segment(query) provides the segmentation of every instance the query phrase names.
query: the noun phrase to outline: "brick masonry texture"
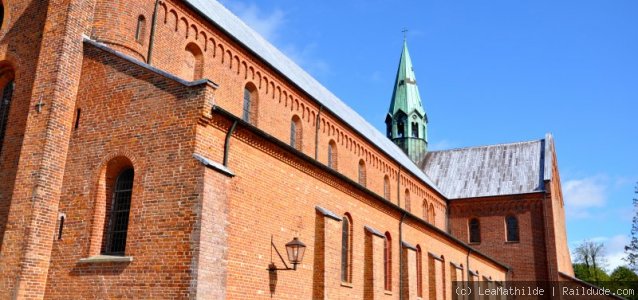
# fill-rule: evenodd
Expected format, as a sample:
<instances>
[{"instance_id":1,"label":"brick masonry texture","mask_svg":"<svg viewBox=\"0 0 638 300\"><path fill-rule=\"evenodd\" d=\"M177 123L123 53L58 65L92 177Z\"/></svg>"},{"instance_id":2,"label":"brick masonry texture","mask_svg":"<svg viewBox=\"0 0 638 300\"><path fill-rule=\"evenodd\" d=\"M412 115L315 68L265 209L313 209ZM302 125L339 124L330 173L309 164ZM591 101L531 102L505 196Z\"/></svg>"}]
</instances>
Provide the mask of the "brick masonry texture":
<instances>
[{"instance_id":1,"label":"brick masonry texture","mask_svg":"<svg viewBox=\"0 0 638 300\"><path fill-rule=\"evenodd\" d=\"M452 299L451 280L467 280L471 271L496 282L511 280L568 280L573 275L566 239L560 182L557 167L545 193L450 201L409 172L317 102L235 40L178 1L159 0L151 66L147 65L155 1L67 0L4 0L5 20L0 31L0 85L15 77L16 88L9 114L9 122L0 160L0 299L400 299ZM115 179L125 168L135 169L124 260L95 262L104 249ZM270 263L284 267L276 254L271 251L271 239L285 258L284 244L296 236L307 245L305 258L295 271L267 272ZM341 282L341 218L347 214L352 218L349 282ZM517 243L505 243L504 217L511 214L518 216L521 240ZM391 236L391 282L388 291L384 285L384 237ZM481 219L482 243L468 246L468 218ZM242 122L244 89L249 88L252 100L250 124ZM289 146L292 119L299 132L296 147ZM194 155L222 165L226 146L227 167L203 165ZM332 144L334 166L328 167L328 147ZM360 161L365 169L365 182L359 182ZM390 192L386 200L384 182L386 176ZM35 106L41 99L45 105L39 113ZM59 237L62 214L65 224ZM144 28L137 30L141 15ZM234 131L225 143L231 126Z\"/></svg>"}]
</instances>

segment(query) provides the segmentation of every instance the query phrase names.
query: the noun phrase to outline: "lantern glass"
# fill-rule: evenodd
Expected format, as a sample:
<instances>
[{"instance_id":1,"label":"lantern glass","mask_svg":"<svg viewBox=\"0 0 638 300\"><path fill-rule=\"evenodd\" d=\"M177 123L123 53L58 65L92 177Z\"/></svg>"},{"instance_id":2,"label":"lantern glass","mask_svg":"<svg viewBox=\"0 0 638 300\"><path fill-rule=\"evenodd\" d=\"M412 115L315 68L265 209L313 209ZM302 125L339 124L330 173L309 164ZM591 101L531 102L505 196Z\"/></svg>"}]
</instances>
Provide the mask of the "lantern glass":
<instances>
[{"instance_id":1,"label":"lantern glass","mask_svg":"<svg viewBox=\"0 0 638 300\"><path fill-rule=\"evenodd\" d=\"M291 264L295 265L300 263L303 259L304 253L306 248L305 244L300 241L299 241L297 237L295 237L292 241L286 244L286 249L288 257L289 260Z\"/></svg>"}]
</instances>

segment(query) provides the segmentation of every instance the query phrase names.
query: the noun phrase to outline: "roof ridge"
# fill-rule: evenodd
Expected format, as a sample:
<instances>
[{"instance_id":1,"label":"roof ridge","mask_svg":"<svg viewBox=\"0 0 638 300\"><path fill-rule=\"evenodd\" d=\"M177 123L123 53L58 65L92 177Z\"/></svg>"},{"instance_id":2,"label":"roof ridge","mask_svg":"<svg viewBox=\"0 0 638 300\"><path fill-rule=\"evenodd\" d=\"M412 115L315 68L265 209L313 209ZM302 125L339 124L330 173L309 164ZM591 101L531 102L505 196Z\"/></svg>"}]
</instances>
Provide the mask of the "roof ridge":
<instances>
[{"instance_id":1,"label":"roof ridge","mask_svg":"<svg viewBox=\"0 0 638 300\"><path fill-rule=\"evenodd\" d=\"M453 151L466 150L478 148L487 148L501 146L513 145L522 144L528 143L541 142L545 140L545 137L540 139L522 141L510 142L495 144L486 145L470 146L453 148L449 149L437 150L429 150L428 153L437 152L444 152Z\"/></svg>"}]
</instances>

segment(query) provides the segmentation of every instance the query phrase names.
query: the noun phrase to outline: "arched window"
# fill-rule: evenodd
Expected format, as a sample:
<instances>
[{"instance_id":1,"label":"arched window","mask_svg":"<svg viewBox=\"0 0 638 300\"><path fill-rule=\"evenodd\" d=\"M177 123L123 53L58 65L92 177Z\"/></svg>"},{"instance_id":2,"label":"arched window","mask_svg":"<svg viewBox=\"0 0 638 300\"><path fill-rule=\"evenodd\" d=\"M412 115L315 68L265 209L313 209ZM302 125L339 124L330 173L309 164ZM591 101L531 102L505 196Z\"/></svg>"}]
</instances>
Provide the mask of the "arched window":
<instances>
[{"instance_id":1,"label":"arched window","mask_svg":"<svg viewBox=\"0 0 638 300\"><path fill-rule=\"evenodd\" d=\"M513 215L510 215L506 217L507 242L518 242L519 240L519 227L517 218Z\"/></svg>"},{"instance_id":2,"label":"arched window","mask_svg":"<svg viewBox=\"0 0 638 300\"><path fill-rule=\"evenodd\" d=\"M5 11L3 2L0 1L0 29L1 29L4 22L5 15Z\"/></svg>"},{"instance_id":3,"label":"arched window","mask_svg":"<svg viewBox=\"0 0 638 300\"><path fill-rule=\"evenodd\" d=\"M431 202L429 206L429 212L428 210L429 215L428 220L431 224L435 225L435 219L436 215L433 204Z\"/></svg>"},{"instance_id":4,"label":"arched window","mask_svg":"<svg viewBox=\"0 0 638 300\"><path fill-rule=\"evenodd\" d=\"M244 90L243 105L243 112L242 119L246 122L256 126L257 116L257 109L258 101L257 97L256 88L253 84L250 83L245 86Z\"/></svg>"},{"instance_id":5,"label":"arched window","mask_svg":"<svg viewBox=\"0 0 638 300\"><path fill-rule=\"evenodd\" d=\"M350 216L347 213L342 220L342 238L341 261L341 280L348 283L352 282L352 224Z\"/></svg>"},{"instance_id":6,"label":"arched window","mask_svg":"<svg viewBox=\"0 0 638 300\"><path fill-rule=\"evenodd\" d=\"M337 164L338 160L337 153L337 146L334 140L330 140L328 147L328 167L329 167L335 170L337 169Z\"/></svg>"},{"instance_id":7,"label":"arched window","mask_svg":"<svg viewBox=\"0 0 638 300\"><path fill-rule=\"evenodd\" d=\"M410 194L408 189L406 189L405 192L405 210L409 212L411 211L411 207Z\"/></svg>"},{"instance_id":8,"label":"arched window","mask_svg":"<svg viewBox=\"0 0 638 300\"><path fill-rule=\"evenodd\" d=\"M359 162L358 173L358 183L365 187L366 185L366 168L365 163L363 159L362 158Z\"/></svg>"},{"instance_id":9,"label":"arched window","mask_svg":"<svg viewBox=\"0 0 638 300\"><path fill-rule=\"evenodd\" d=\"M2 146L3 144L8 122L10 106L11 105L12 97L15 86L14 82L11 74L11 79L5 84L1 94L0 103L0 154L2 151ZM4 77L4 75L0 77Z\"/></svg>"},{"instance_id":10,"label":"arched window","mask_svg":"<svg viewBox=\"0 0 638 300\"><path fill-rule=\"evenodd\" d=\"M399 138L403 138L405 135L405 117L401 116L399 116L397 122L397 137Z\"/></svg>"},{"instance_id":11,"label":"arched window","mask_svg":"<svg viewBox=\"0 0 638 300\"><path fill-rule=\"evenodd\" d=\"M390 180L388 175L385 175L384 178L384 198L387 200L391 200L391 193Z\"/></svg>"},{"instance_id":12,"label":"arched window","mask_svg":"<svg viewBox=\"0 0 638 300\"><path fill-rule=\"evenodd\" d=\"M302 124L299 117L295 115L291 120L290 135L290 146L291 146L298 150L302 150Z\"/></svg>"},{"instance_id":13,"label":"arched window","mask_svg":"<svg viewBox=\"0 0 638 300\"><path fill-rule=\"evenodd\" d=\"M108 230L106 234L106 246L102 254L113 255L124 255L128 228L131 199L133 188L134 170L130 168L121 172L117 178L115 184L113 191L113 197L109 215Z\"/></svg>"},{"instance_id":14,"label":"arched window","mask_svg":"<svg viewBox=\"0 0 638 300\"><path fill-rule=\"evenodd\" d=\"M146 35L146 20L144 16L142 15L141 14L138 18L136 30L135 35L135 40L140 44L144 44L144 38Z\"/></svg>"},{"instance_id":15,"label":"arched window","mask_svg":"<svg viewBox=\"0 0 638 300\"><path fill-rule=\"evenodd\" d=\"M418 138L419 132L418 123L414 122L412 124L412 137L414 138Z\"/></svg>"},{"instance_id":16,"label":"arched window","mask_svg":"<svg viewBox=\"0 0 638 300\"><path fill-rule=\"evenodd\" d=\"M423 295L423 277L422 256L422 251L420 245L416 245L416 275L417 281L416 285L417 291L417 297L422 297Z\"/></svg>"},{"instance_id":17,"label":"arched window","mask_svg":"<svg viewBox=\"0 0 638 300\"><path fill-rule=\"evenodd\" d=\"M428 206L426 201L424 198L422 205L422 216L425 221L429 221L428 218Z\"/></svg>"},{"instance_id":18,"label":"arched window","mask_svg":"<svg viewBox=\"0 0 638 300\"><path fill-rule=\"evenodd\" d=\"M480 243L481 241L480 228L480 224L478 219L477 218L473 218L469 220L469 237L470 235L469 242L472 243Z\"/></svg>"},{"instance_id":19,"label":"arched window","mask_svg":"<svg viewBox=\"0 0 638 300\"><path fill-rule=\"evenodd\" d=\"M388 231L387 233L386 231L384 241L384 286L385 290L390 291L392 290L392 248L391 237Z\"/></svg>"},{"instance_id":20,"label":"arched window","mask_svg":"<svg viewBox=\"0 0 638 300\"><path fill-rule=\"evenodd\" d=\"M201 50L197 44L193 43L189 43L185 48L185 52L183 70L183 77L186 79L191 81L201 79L203 75L203 54Z\"/></svg>"}]
</instances>

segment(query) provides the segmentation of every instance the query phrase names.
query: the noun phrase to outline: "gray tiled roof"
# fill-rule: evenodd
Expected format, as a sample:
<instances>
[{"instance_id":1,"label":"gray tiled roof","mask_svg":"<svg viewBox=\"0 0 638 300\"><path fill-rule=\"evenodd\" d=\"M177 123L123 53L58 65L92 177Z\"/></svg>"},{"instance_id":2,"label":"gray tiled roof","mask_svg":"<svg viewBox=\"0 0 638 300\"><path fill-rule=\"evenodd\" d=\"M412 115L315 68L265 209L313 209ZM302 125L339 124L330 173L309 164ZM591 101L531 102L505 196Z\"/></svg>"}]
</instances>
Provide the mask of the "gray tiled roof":
<instances>
[{"instance_id":1,"label":"gray tiled roof","mask_svg":"<svg viewBox=\"0 0 638 300\"><path fill-rule=\"evenodd\" d=\"M545 139L523 142L437 151L429 152L421 163L421 167L428 176L433 179L444 195L451 199L531 193L544 191L544 180L549 180L551 175L551 149L552 138L549 133Z\"/></svg>"},{"instance_id":2,"label":"gray tiled roof","mask_svg":"<svg viewBox=\"0 0 638 300\"><path fill-rule=\"evenodd\" d=\"M218 2L214 0L184 0L190 6L230 35L285 76L292 82L324 106L324 108L330 111L340 118L344 120L364 137L368 139L379 147L384 152L395 159L406 169L437 190L438 189L432 180L425 175L409 158L406 154L384 135L348 106L310 75L255 31L248 26L236 16Z\"/></svg>"}]
</instances>

